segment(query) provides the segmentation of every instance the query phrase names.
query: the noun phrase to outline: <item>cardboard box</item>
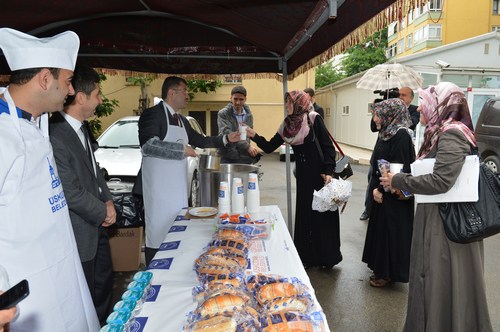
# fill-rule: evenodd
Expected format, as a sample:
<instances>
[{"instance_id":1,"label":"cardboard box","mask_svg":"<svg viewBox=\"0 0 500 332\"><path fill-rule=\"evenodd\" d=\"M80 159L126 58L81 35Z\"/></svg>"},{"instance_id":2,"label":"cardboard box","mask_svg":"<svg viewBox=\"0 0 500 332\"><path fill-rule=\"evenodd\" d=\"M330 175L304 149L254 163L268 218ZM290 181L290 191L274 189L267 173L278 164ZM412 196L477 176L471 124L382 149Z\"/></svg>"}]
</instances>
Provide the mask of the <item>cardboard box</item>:
<instances>
[{"instance_id":1,"label":"cardboard box","mask_svg":"<svg viewBox=\"0 0 500 332\"><path fill-rule=\"evenodd\" d=\"M137 227L133 228L126 228L108 229L111 252L113 271L117 272L138 270L141 260L141 247L143 240L143 227Z\"/></svg>"}]
</instances>

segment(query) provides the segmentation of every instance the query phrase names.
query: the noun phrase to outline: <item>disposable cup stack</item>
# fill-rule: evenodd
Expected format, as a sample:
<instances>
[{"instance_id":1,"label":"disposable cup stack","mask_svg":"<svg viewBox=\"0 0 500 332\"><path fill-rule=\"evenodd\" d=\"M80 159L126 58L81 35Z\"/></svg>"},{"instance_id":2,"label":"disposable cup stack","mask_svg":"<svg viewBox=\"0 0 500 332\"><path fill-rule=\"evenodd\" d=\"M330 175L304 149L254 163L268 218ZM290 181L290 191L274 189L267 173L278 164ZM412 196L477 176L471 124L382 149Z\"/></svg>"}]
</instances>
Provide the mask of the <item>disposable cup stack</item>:
<instances>
[{"instance_id":1,"label":"disposable cup stack","mask_svg":"<svg viewBox=\"0 0 500 332\"><path fill-rule=\"evenodd\" d=\"M245 203L244 196L244 190L243 183L241 178L233 178L233 182L231 190L231 214L244 214Z\"/></svg>"},{"instance_id":2,"label":"disposable cup stack","mask_svg":"<svg viewBox=\"0 0 500 332\"><path fill-rule=\"evenodd\" d=\"M219 188L218 201L218 210L219 214L223 214L225 213L230 214L231 205L230 200L231 202L230 195L230 190L229 185L227 181L221 181L220 184Z\"/></svg>"},{"instance_id":3,"label":"disposable cup stack","mask_svg":"<svg viewBox=\"0 0 500 332\"><path fill-rule=\"evenodd\" d=\"M251 213L254 212L258 212L260 207L260 195L258 181L258 175L255 173L249 173L248 176L247 199L247 211Z\"/></svg>"}]
</instances>

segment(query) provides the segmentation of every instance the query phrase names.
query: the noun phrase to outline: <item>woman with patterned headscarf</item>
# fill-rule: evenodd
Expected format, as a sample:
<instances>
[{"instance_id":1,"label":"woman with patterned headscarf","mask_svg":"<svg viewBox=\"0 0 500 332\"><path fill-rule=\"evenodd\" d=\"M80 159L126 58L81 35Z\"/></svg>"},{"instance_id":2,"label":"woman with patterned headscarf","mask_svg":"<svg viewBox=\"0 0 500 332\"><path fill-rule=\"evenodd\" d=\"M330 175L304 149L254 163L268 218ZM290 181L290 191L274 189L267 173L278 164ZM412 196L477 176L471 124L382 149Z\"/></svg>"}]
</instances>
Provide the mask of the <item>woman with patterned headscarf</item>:
<instances>
[{"instance_id":1,"label":"woman with patterned headscarf","mask_svg":"<svg viewBox=\"0 0 500 332\"><path fill-rule=\"evenodd\" d=\"M485 290L483 241L461 244L450 241L445 235L438 203L417 204L411 253L409 291L405 331L492 331ZM390 174L380 180L385 187L399 188L417 194L433 195L447 192L456 181L466 157L476 145L470 113L465 96L461 89L453 83L443 82L419 91L419 110L421 114L421 123L426 125L423 144L418 154L418 158L436 158L432 173L414 177L408 174Z\"/></svg>"},{"instance_id":2,"label":"woman with patterned headscarf","mask_svg":"<svg viewBox=\"0 0 500 332\"><path fill-rule=\"evenodd\" d=\"M393 98L372 104L373 119L378 128L378 139L372 153L371 164L372 174L369 188L374 188L372 194L373 201L367 231L362 259L373 272L369 280L370 285L374 287L383 287L392 282L408 282L409 278L410 251L413 226L414 204L412 197L406 198L399 192L385 191L380 184L380 173L378 165L379 160L403 165L401 171L406 173L410 173L410 165L415 159L415 152L412 139L412 133L409 128L412 124L406 104L400 98Z\"/></svg>"},{"instance_id":3,"label":"woman with patterned headscarf","mask_svg":"<svg viewBox=\"0 0 500 332\"><path fill-rule=\"evenodd\" d=\"M279 127L278 131L270 141L259 135L251 128L247 128L247 134L265 153L270 153L277 149L283 142L287 142L293 147L296 167L296 210L294 236L294 242L304 267L320 266L325 269L330 269L341 261L339 219L338 211L317 212L312 209L313 190L319 190L327 183L331 181L335 166L335 151L322 118L313 109L310 96L302 91L291 91L285 94L286 107L288 115Z\"/></svg>"}]
</instances>

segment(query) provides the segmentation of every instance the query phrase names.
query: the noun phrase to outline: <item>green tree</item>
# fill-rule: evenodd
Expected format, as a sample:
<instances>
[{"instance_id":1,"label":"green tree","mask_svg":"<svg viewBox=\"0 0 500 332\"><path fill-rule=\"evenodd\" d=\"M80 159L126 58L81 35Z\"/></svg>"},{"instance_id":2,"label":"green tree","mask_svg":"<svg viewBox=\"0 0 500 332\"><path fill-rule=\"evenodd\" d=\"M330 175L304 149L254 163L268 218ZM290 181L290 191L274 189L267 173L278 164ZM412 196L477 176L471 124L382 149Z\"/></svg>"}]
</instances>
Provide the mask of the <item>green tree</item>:
<instances>
[{"instance_id":1,"label":"green tree","mask_svg":"<svg viewBox=\"0 0 500 332\"><path fill-rule=\"evenodd\" d=\"M345 55L341 60L339 66L334 66L330 61L317 67L315 76L316 84L316 88L319 88L366 70L378 64L384 63L388 60L385 55L385 51L387 47L387 27L381 31L377 32L373 35L365 40L361 43L350 48L344 53Z\"/></svg>"},{"instance_id":2,"label":"green tree","mask_svg":"<svg viewBox=\"0 0 500 332\"><path fill-rule=\"evenodd\" d=\"M320 88L327 85L335 82L344 78L345 78L345 74L339 70L339 68L333 66L332 62L327 62L327 63L320 65L316 67L315 80L315 88Z\"/></svg>"},{"instance_id":3,"label":"green tree","mask_svg":"<svg viewBox=\"0 0 500 332\"><path fill-rule=\"evenodd\" d=\"M378 64L385 63L387 60L385 53L387 46L387 27L384 30L377 32L365 41L347 50L347 56L341 61L342 68L346 75L348 77L371 68Z\"/></svg>"},{"instance_id":4,"label":"green tree","mask_svg":"<svg viewBox=\"0 0 500 332\"><path fill-rule=\"evenodd\" d=\"M189 92L189 96L190 100L194 100L194 94L198 92L208 93L211 92L215 92L222 84L223 83L219 80L207 80L197 79L193 79L191 80L187 80L187 83Z\"/></svg>"},{"instance_id":5,"label":"green tree","mask_svg":"<svg viewBox=\"0 0 500 332\"><path fill-rule=\"evenodd\" d=\"M119 101L115 99L110 99L105 96L100 92L101 97L103 102L96 108L95 117L94 119L89 120L90 127L94 136L98 137L102 130L102 124L99 118L107 116L113 113L115 109L119 104ZM100 78L100 84L108 78L103 74L99 74Z\"/></svg>"}]
</instances>

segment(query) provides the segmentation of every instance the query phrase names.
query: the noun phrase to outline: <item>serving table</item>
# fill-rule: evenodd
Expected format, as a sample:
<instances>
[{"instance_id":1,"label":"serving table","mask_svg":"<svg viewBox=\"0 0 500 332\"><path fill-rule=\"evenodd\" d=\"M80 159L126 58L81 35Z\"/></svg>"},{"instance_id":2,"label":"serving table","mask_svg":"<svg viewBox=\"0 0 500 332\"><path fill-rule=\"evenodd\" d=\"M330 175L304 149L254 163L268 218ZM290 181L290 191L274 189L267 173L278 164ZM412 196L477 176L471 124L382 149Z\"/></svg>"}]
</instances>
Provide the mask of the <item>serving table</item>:
<instances>
[{"instance_id":1,"label":"serving table","mask_svg":"<svg viewBox=\"0 0 500 332\"><path fill-rule=\"evenodd\" d=\"M199 284L196 273L193 268L195 260L205 251L215 231L215 216L210 218L194 218L188 214L189 208L181 210L160 248L147 269L153 273L152 288L148 293L146 301L131 330L135 332L182 331L188 313L196 309L196 303L193 299L192 294L193 287ZM304 269L278 206L262 206L260 212L267 213L274 221L274 226L268 239L252 240L249 251L249 269L245 272L249 275L259 273L280 275L286 277L296 277L309 287L311 295L315 303L315 310L320 312L324 322L324 331L329 331L327 322L320 305L317 301L308 276Z\"/></svg>"}]
</instances>

